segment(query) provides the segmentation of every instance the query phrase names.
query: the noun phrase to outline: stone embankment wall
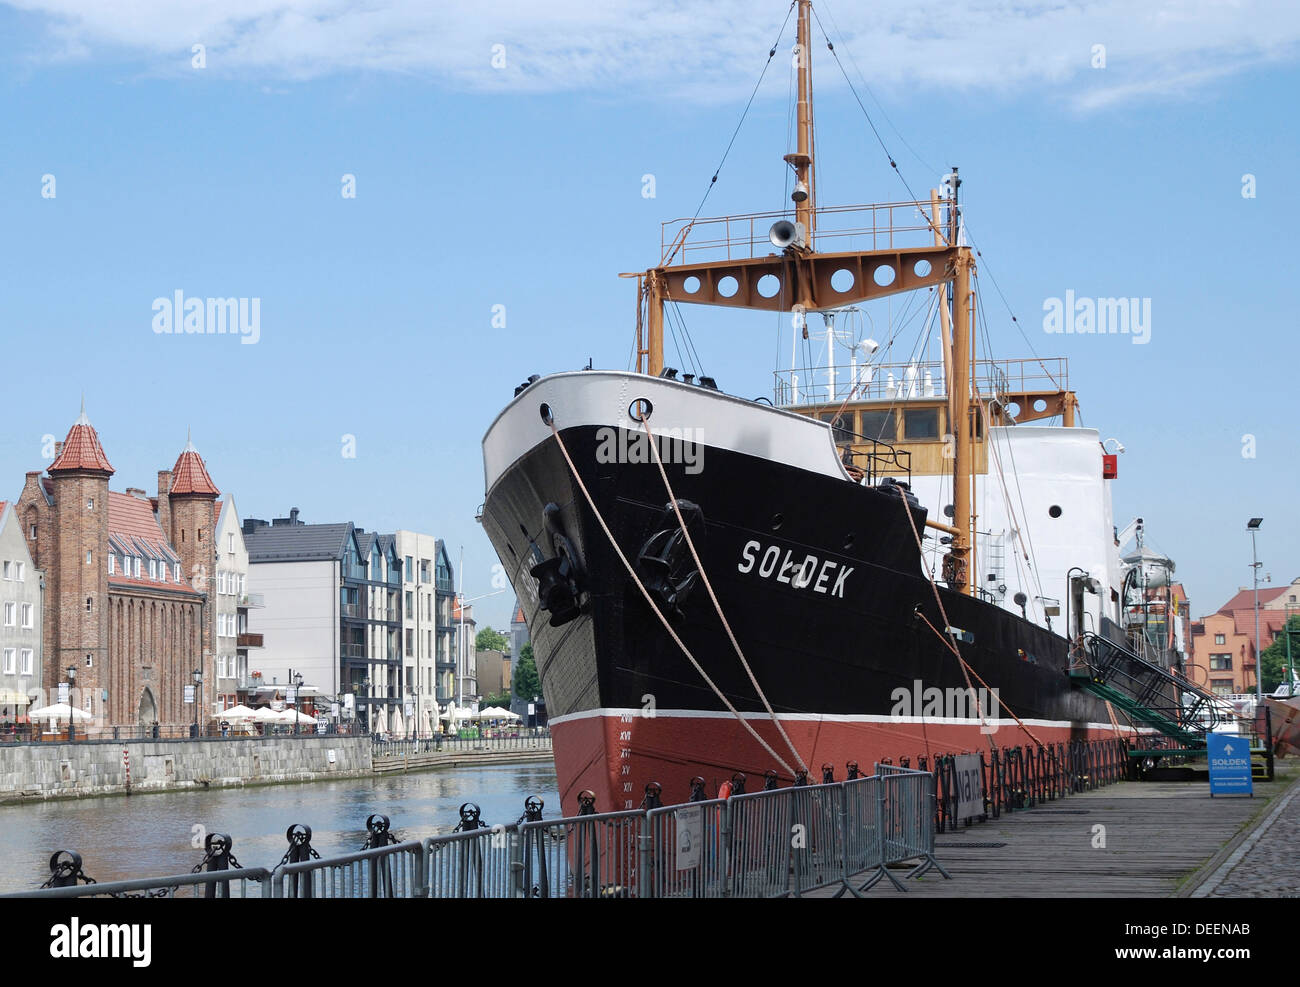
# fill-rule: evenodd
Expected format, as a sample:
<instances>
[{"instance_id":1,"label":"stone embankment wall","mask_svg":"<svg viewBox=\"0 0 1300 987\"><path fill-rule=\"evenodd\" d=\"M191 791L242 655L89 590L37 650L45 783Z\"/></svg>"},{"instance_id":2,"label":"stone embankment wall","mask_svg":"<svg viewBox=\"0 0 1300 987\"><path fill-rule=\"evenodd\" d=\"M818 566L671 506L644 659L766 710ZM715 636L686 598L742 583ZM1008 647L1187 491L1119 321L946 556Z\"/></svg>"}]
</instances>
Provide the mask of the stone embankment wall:
<instances>
[{"instance_id":1,"label":"stone embankment wall","mask_svg":"<svg viewBox=\"0 0 1300 987\"><path fill-rule=\"evenodd\" d=\"M128 793L128 758L130 792L165 791L319 779L372 773L372 745L369 737L325 736L187 740L105 741L0 745L0 802Z\"/></svg>"}]
</instances>

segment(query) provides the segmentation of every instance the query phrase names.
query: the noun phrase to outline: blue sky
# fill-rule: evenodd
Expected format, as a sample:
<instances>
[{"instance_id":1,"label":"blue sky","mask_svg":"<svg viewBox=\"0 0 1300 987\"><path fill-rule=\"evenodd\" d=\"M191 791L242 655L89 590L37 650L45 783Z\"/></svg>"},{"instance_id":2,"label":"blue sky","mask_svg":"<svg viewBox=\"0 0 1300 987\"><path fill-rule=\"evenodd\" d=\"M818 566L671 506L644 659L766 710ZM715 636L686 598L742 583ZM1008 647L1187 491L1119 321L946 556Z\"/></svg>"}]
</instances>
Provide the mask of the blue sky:
<instances>
[{"instance_id":1,"label":"blue sky","mask_svg":"<svg viewBox=\"0 0 1300 987\"><path fill-rule=\"evenodd\" d=\"M246 516L273 517L296 505L309 523L350 519L370 530L427 530L464 549L466 595L488 593L495 556L472 516L484 497L479 440L525 376L585 365L626 367L634 323L633 284L616 276L657 262L660 221L693 213L786 13L784 4L614 2L593 13L578 5L485 4L449 12L395 2L84 3L25 0L0 6L0 190L2 323L9 387L0 459L13 498L27 469L43 468L42 436L67 432L82 396L117 471L113 487L152 486L192 434L216 481ZM1133 14L1122 5L992 4L943 18L940 3L836 3L818 8L856 82L859 68L885 112L863 95L901 169L918 193L959 164L971 231L1037 353L1067 357L1086 423L1123 442L1115 518L1146 517L1151 540L1175 558L1198 616L1250 581L1247 517L1265 516L1260 556L1276 584L1300 575L1300 535L1295 524L1297 315L1285 259L1300 218L1294 173L1300 150L1292 97L1300 90L1300 16L1282 4L1164 5ZM817 35L819 181L822 205L906 198ZM790 27L704 214L783 208ZM727 391L768 394L776 343L773 319L696 308L685 314L706 369ZM1065 294L1151 298L1152 340L1044 334L1042 304ZM151 328L154 298L185 295L261 298L261 339L157 335ZM984 301L993 352L1007 358L1031 355L988 284ZM506 594L476 606L481 623L509 620ZM356 199L341 197L343 175L355 175ZM505 305L506 327L492 327L492 306ZM1095 44L1106 44L1106 67L1093 68ZM655 175L655 198L642 197L644 174ZM192 44L204 44L205 67L193 67ZM1255 175L1256 197L1242 198L1245 174ZM55 198L41 197L45 174L55 176ZM344 436L355 436L356 458L343 457Z\"/></svg>"}]
</instances>

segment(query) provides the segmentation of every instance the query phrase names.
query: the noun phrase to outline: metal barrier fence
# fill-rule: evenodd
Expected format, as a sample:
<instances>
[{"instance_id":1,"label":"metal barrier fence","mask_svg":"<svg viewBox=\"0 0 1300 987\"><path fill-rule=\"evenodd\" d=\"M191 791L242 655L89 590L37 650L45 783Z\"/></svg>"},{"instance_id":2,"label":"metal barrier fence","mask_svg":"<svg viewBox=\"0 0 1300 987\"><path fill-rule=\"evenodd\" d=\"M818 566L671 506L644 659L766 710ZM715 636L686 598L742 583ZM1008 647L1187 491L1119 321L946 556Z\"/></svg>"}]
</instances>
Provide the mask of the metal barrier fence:
<instances>
[{"instance_id":1,"label":"metal barrier fence","mask_svg":"<svg viewBox=\"0 0 1300 987\"><path fill-rule=\"evenodd\" d=\"M286 833L290 849L273 869L242 868L230 853L231 837L210 833L206 855L192 874L97 884L81 870L81 857L62 850L50 860L51 877L42 890L4 897L146 897L455 898L788 897L826 888L858 896L884 879L902 891L906 881L935 869L949 877L935 858L935 834L1124 779L1131 769L1128 743L1119 739L994 749L977 755L932 754L876 765L872 777L765 791L679 805L543 820L541 799L529 798L523 818L511 825L486 826L473 803L463 804L456 834L399 843L384 815L368 817L366 846L354 853L321 859L311 847L311 828L292 825Z\"/></svg>"},{"instance_id":2,"label":"metal barrier fence","mask_svg":"<svg viewBox=\"0 0 1300 987\"><path fill-rule=\"evenodd\" d=\"M548 898L619 898L636 896L638 871L646 828L646 813L640 810L625 811L579 816L555 820L530 821L519 824L521 850L527 846L529 858L523 861L525 874L538 878L545 874L545 880L525 881L527 897Z\"/></svg>"},{"instance_id":3,"label":"metal barrier fence","mask_svg":"<svg viewBox=\"0 0 1300 987\"><path fill-rule=\"evenodd\" d=\"M442 753L464 753L483 750L502 751L551 750L550 733L502 737L472 738L447 737L443 738L428 738L416 740L374 740L372 746L374 758L413 756Z\"/></svg>"},{"instance_id":4,"label":"metal barrier fence","mask_svg":"<svg viewBox=\"0 0 1300 987\"><path fill-rule=\"evenodd\" d=\"M402 898L427 897L425 882L425 844L418 841L407 841L345 855L282 865L276 868L270 879L270 898Z\"/></svg>"}]
</instances>

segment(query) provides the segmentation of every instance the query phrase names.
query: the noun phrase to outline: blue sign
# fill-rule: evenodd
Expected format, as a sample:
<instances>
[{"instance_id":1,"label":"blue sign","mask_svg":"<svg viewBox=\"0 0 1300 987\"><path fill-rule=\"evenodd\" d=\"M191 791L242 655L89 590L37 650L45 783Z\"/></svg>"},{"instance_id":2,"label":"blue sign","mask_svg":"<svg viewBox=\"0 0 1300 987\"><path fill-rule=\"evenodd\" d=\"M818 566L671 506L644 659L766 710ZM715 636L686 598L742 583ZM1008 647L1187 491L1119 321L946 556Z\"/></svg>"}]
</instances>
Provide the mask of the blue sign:
<instances>
[{"instance_id":1,"label":"blue sign","mask_svg":"<svg viewBox=\"0 0 1300 987\"><path fill-rule=\"evenodd\" d=\"M1206 736L1209 765L1210 794L1240 794L1253 795L1250 745L1247 739L1232 735L1211 733Z\"/></svg>"}]
</instances>

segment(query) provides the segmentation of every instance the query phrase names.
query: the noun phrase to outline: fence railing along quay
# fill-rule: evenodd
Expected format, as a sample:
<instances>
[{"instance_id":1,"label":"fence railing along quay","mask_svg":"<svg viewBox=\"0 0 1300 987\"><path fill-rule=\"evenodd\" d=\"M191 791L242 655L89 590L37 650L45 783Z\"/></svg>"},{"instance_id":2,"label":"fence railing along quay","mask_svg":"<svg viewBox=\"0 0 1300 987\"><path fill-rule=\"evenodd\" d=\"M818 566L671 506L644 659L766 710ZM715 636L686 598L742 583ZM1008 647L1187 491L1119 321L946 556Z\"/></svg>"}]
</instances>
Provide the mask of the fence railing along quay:
<instances>
[{"instance_id":1,"label":"fence railing along quay","mask_svg":"<svg viewBox=\"0 0 1300 987\"><path fill-rule=\"evenodd\" d=\"M898 890L932 870L949 877L936 858L936 834L1125 779L1134 767L1128 741L1114 740L993 749L986 754L940 754L877 764L871 777L857 777L857 763L849 762L849 779L702 800L702 780L692 782L694 802L659 805L659 785L650 784L644 809L543 819L541 798L530 797L523 816L512 824L488 826L473 803L462 805L456 833L422 839L399 839L383 815L368 817L366 843L355 853L323 858L311 847L311 829L291 825L284 859L271 869L239 867L230 837L221 834L192 874L96 884L82 869L81 857L63 850L51 857L51 877L44 889L6 897L535 898L730 898L797 897L817 890L860 896L883 880ZM823 778L833 778L833 766L823 765Z\"/></svg>"},{"instance_id":2,"label":"fence railing along quay","mask_svg":"<svg viewBox=\"0 0 1300 987\"><path fill-rule=\"evenodd\" d=\"M525 751L530 750L551 751L551 740L549 729L535 732L486 737L441 737L397 740L373 739L373 757L377 759L388 757L411 757L441 753L462 753L474 751Z\"/></svg>"}]
</instances>

